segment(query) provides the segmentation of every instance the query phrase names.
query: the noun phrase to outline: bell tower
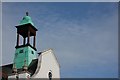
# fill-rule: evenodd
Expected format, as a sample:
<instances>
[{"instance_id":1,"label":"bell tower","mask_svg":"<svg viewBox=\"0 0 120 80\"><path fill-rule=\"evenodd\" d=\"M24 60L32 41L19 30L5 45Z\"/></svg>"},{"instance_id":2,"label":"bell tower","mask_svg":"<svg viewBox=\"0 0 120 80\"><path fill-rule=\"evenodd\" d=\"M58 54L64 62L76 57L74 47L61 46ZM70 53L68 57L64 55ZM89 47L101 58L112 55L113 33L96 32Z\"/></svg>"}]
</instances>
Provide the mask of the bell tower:
<instances>
[{"instance_id":1,"label":"bell tower","mask_svg":"<svg viewBox=\"0 0 120 80\"><path fill-rule=\"evenodd\" d=\"M37 29L35 28L31 18L28 14L28 12L26 12L26 16L24 16L22 20L20 22L18 26L14 26L17 28L17 40L16 45L15 49L16 47L14 59L14 63L17 69L23 68L25 66L23 65L29 66L29 65L33 59L36 59L36 50L37 52L36 45L36 33ZM22 36L23 41L21 42L23 42L21 46L20 44L20 36ZM30 43L30 41L32 38L33 44Z\"/></svg>"}]
</instances>

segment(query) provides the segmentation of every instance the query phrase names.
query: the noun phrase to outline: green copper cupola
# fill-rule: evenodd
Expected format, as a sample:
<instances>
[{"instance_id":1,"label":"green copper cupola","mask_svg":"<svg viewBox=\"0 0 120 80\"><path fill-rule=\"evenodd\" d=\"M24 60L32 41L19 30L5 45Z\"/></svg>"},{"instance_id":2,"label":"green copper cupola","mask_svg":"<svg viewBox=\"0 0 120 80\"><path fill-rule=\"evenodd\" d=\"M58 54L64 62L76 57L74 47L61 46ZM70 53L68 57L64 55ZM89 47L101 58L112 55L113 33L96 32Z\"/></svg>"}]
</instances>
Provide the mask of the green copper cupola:
<instances>
[{"instance_id":1,"label":"green copper cupola","mask_svg":"<svg viewBox=\"0 0 120 80\"><path fill-rule=\"evenodd\" d=\"M34 25L31 18L28 14L28 12L26 12L26 17L25 15L21 21L20 21L19 25L22 25L30 23L33 27Z\"/></svg>"},{"instance_id":2,"label":"green copper cupola","mask_svg":"<svg viewBox=\"0 0 120 80\"><path fill-rule=\"evenodd\" d=\"M15 64L17 69L19 69L24 67L24 65L29 66L29 65L33 59L36 59L36 50L37 52L36 45L36 32L37 30L34 25L31 18L28 14L28 12L26 12L26 16L24 17L23 18L20 22L18 26L16 26L17 30L17 40L16 45L15 49L16 48L15 52L14 63ZM22 36L23 42L22 40L22 45L20 45L20 36ZM31 45L30 41L32 38L33 40L31 41L33 41Z\"/></svg>"}]
</instances>

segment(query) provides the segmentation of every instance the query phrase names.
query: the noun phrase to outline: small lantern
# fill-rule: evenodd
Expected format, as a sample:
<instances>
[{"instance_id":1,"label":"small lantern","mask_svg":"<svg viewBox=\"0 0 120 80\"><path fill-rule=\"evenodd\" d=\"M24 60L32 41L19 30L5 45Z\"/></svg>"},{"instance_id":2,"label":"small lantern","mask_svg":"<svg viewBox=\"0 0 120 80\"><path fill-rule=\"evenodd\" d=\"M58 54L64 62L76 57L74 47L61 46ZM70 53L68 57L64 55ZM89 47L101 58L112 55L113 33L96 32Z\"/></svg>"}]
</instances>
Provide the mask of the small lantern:
<instances>
[{"instance_id":1,"label":"small lantern","mask_svg":"<svg viewBox=\"0 0 120 80\"><path fill-rule=\"evenodd\" d=\"M15 73L17 73L17 69L15 63L13 65L13 73L17 74Z\"/></svg>"},{"instance_id":2,"label":"small lantern","mask_svg":"<svg viewBox=\"0 0 120 80\"><path fill-rule=\"evenodd\" d=\"M26 60L24 60L24 62L23 71L27 71L28 67L27 68Z\"/></svg>"}]
</instances>

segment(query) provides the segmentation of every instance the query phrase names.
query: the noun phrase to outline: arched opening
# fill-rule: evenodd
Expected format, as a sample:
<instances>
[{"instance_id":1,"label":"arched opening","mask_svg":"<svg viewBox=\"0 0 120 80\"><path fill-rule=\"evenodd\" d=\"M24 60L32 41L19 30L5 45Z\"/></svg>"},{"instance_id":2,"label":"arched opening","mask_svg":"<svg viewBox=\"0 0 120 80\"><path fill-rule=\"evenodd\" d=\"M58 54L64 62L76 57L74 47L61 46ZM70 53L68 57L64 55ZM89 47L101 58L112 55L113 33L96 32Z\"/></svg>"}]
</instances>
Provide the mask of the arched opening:
<instances>
[{"instance_id":1,"label":"arched opening","mask_svg":"<svg viewBox=\"0 0 120 80\"><path fill-rule=\"evenodd\" d=\"M49 80L52 80L52 72L51 69L48 73Z\"/></svg>"}]
</instances>

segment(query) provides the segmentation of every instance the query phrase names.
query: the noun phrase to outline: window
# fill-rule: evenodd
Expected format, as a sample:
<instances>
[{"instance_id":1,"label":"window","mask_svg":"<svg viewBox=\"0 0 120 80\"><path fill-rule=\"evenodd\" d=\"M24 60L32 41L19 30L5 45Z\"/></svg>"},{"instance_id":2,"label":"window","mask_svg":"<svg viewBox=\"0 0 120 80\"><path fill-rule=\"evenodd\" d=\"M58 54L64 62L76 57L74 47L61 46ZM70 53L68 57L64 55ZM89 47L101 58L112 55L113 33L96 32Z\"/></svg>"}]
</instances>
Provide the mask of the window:
<instances>
[{"instance_id":1,"label":"window","mask_svg":"<svg viewBox=\"0 0 120 80\"><path fill-rule=\"evenodd\" d=\"M50 71L48 74L49 80L52 80L52 73Z\"/></svg>"},{"instance_id":2,"label":"window","mask_svg":"<svg viewBox=\"0 0 120 80\"><path fill-rule=\"evenodd\" d=\"M35 52L31 51L32 54L35 54L33 53Z\"/></svg>"},{"instance_id":3,"label":"window","mask_svg":"<svg viewBox=\"0 0 120 80\"><path fill-rule=\"evenodd\" d=\"M19 51L19 53L23 53L23 49Z\"/></svg>"}]
</instances>

